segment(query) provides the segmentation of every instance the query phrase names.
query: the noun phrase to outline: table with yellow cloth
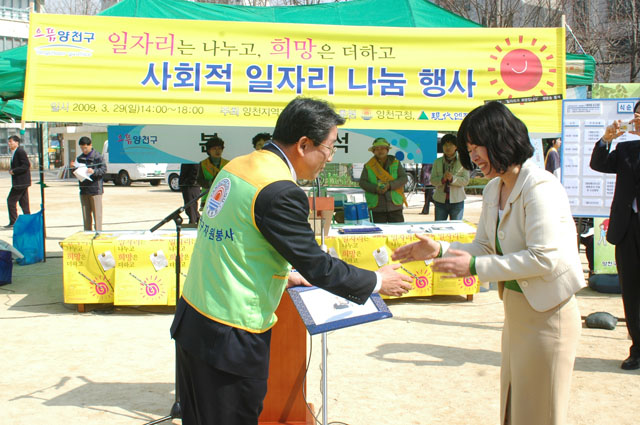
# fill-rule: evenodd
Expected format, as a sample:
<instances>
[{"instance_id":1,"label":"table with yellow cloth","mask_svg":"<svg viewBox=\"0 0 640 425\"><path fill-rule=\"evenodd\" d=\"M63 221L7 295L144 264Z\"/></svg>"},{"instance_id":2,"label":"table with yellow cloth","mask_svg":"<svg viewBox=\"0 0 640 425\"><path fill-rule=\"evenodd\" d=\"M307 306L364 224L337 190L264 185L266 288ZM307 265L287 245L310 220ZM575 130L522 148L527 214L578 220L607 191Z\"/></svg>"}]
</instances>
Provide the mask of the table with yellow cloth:
<instances>
[{"instance_id":1,"label":"table with yellow cloth","mask_svg":"<svg viewBox=\"0 0 640 425\"><path fill-rule=\"evenodd\" d=\"M415 233L426 234L435 240L471 242L475 235L475 226L463 221L441 221L437 222L389 224L377 224L376 226L382 229L382 233L350 234L340 234L339 227L333 226L325 239L325 243L330 254L339 258L350 264L374 271L383 265L392 263L391 254L395 249L408 243L417 241ZM413 288L403 296L466 295L470 301L473 295L479 291L479 282L476 276L465 278L445 278L442 273L433 272L430 262L420 261L403 264L406 269L418 278L413 278ZM400 269L400 273L406 273Z\"/></svg>"},{"instance_id":2,"label":"table with yellow cloth","mask_svg":"<svg viewBox=\"0 0 640 425\"><path fill-rule=\"evenodd\" d=\"M152 233L147 231L95 232L78 232L60 242L63 249L63 273L64 303L78 304L78 310L83 310L85 304L112 303L116 305L175 305L176 280L175 275L176 243L176 232L160 230ZM336 227L331 229L325 241L330 254L336 256L353 265L376 271L379 266L391 262L390 257L395 248L415 240L415 233L426 233L437 240L468 242L474 238L475 228L466 222L434 222L416 224L378 225L384 232L376 234L341 235ZM404 264L405 268L418 277L413 280L413 288L406 296L465 295L469 298L480 290L477 277L448 279L431 270L431 266L423 261ZM196 229L184 229L181 233L181 265L180 288L182 288L188 269L196 237Z\"/></svg>"},{"instance_id":3,"label":"table with yellow cloth","mask_svg":"<svg viewBox=\"0 0 640 425\"><path fill-rule=\"evenodd\" d=\"M175 273L176 245L176 232L160 230L152 233L144 231L100 232L79 232L63 240L60 244L63 249L63 272L64 302L79 305L98 303L112 303L118 305L175 305L176 280ZM181 232L180 244L181 270L181 289L187 272L196 235L195 229L186 229Z\"/></svg>"}]
</instances>

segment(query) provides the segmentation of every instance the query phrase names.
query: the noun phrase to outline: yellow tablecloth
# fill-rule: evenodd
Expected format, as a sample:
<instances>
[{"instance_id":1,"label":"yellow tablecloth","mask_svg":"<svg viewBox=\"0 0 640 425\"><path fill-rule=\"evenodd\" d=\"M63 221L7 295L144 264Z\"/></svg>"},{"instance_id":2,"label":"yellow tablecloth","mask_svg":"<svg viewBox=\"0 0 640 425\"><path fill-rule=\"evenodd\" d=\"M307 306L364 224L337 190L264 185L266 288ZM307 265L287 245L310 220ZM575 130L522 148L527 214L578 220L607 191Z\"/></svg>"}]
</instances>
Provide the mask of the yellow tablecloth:
<instances>
[{"instance_id":1,"label":"yellow tablecloth","mask_svg":"<svg viewBox=\"0 0 640 425\"><path fill-rule=\"evenodd\" d=\"M67 238L60 243L63 249L63 270L64 302L75 304L112 303L119 305L175 305L175 279L176 231L159 231L152 233L140 231L106 232L97 234L90 232L79 232ZM340 235L336 228L332 228L325 242L331 254L353 265L376 271L379 266L390 262L390 255L397 247L416 240L415 233L428 233L436 240L458 241L467 242L473 239L476 228L465 222L429 223L393 225L379 225L383 230L383 234ZM413 281L414 287L406 296L455 295L471 295L479 291L477 278L459 279L445 279L438 273L433 272L430 265L421 261L405 264L405 268L419 277ZM196 236L196 229L186 229L181 232L181 289L187 273Z\"/></svg>"},{"instance_id":2,"label":"yellow tablecloth","mask_svg":"<svg viewBox=\"0 0 640 425\"><path fill-rule=\"evenodd\" d=\"M63 270L64 302L76 304L111 303L118 305L175 305L176 280L175 275L176 243L176 231L143 232L128 231L96 234L92 232L79 232L67 238L60 243L63 249ZM196 235L195 230L188 229L181 232L181 288L187 272Z\"/></svg>"},{"instance_id":3,"label":"yellow tablecloth","mask_svg":"<svg viewBox=\"0 0 640 425\"><path fill-rule=\"evenodd\" d=\"M325 243L331 254L353 265L374 271L384 264L391 263L391 253L397 248L408 243L416 241L415 233L426 233L435 240L471 242L475 235L475 227L466 222L448 222L441 222L393 224L378 225L384 233L372 234L344 235L339 233L338 229L332 228L325 239ZM479 282L476 276L465 278L444 278L441 273L433 272L430 264L423 261L416 261L404 265L404 267L419 278L413 280L413 289L403 296L460 295L471 295L479 292Z\"/></svg>"}]
</instances>

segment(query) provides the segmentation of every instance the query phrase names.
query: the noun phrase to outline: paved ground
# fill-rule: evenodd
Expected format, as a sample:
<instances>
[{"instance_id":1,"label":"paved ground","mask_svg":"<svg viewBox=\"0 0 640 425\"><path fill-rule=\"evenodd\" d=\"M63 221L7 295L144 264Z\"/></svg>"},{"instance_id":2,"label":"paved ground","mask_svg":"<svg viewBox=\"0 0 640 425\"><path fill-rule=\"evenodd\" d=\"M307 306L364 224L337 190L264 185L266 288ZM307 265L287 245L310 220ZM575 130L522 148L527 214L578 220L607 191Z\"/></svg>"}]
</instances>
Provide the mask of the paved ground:
<instances>
[{"instance_id":1,"label":"paved ground","mask_svg":"<svg viewBox=\"0 0 640 425\"><path fill-rule=\"evenodd\" d=\"M13 284L0 287L0 321L4 338L0 350L4 367L0 379L0 424L141 424L167 414L174 400L174 347L168 333L173 311L160 307L116 307L97 305L82 314L62 301L62 271L60 241L83 228L76 182L48 180L46 190L47 262L26 266L14 266ZM498 422L498 389L502 308L495 289L475 295L473 303L457 296L404 299L388 302L394 318L329 333L328 394L329 421L358 425L389 424L494 424ZM630 425L638 423L640 394L639 371L626 372L619 369L620 361L626 357L629 343L623 322L612 331L583 328L574 374L569 423L574 425L603 424ZM182 197L165 186L153 187L141 183L127 188L108 185L104 197L104 230L148 229L178 206ZM597 293L585 288L577 297L583 315L604 310L622 317L620 296ZM308 398L318 409L321 405L320 382L320 337L313 337L308 380ZM406 221L432 220L434 215L420 215L422 195L410 195ZM465 218L476 223L481 203L478 195L467 200ZM0 196L6 197L10 183L5 172L0 174ZM30 188L32 210L38 210L40 198L37 186ZM0 238L11 242L11 231L0 229ZM6 206L0 207L0 225L6 218Z\"/></svg>"}]
</instances>

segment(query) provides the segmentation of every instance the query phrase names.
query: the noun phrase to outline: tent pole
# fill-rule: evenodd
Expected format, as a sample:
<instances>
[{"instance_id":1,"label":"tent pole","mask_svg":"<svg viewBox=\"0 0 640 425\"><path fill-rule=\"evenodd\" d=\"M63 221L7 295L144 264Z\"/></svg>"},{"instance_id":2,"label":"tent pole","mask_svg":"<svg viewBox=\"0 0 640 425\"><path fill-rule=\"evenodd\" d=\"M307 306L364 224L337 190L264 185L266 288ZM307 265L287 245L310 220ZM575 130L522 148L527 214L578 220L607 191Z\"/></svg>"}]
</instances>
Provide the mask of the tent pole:
<instances>
[{"instance_id":1,"label":"tent pole","mask_svg":"<svg viewBox=\"0 0 640 425\"><path fill-rule=\"evenodd\" d=\"M37 125L38 150L39 162L39 174L40 178L39 182L40 186L41 202L42 222L43 246L43 261L46 262L46 236L45 213L45 194L44 187L45 189L44 174L44 154L43 127L42 123L38 122Z\"/></svg>"}]
</instances>

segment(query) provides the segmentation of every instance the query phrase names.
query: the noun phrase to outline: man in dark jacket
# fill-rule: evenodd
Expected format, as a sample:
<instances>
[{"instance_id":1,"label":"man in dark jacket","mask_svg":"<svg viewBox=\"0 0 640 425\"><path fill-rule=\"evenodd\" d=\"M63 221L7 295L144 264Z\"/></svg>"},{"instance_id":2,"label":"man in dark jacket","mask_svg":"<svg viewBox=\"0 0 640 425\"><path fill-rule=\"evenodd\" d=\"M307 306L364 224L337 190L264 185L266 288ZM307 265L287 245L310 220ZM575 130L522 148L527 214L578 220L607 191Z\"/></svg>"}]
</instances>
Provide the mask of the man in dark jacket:
<instances>
[{"instance_id":1,"label":"man in dark jacket","mask_svg":"<svg viewBox=\"0 0 640 425\"><path fill-rule=\"evenodd\" d=\"M11 159L9 173L11 175L12 187L7 198L7 203L9 214L9 223L5 228L12 228L18 216L17 211L17 203L21 207L23 214L30 214L28 188L31 184L30 163L27 154L23 148L19 146L21 139L15 135L11 135L8 139L9 150L11 154Z\"/></svg>"},{"instance_id":2,"label":"man in dark jacket","mask_svg":"<svg viewBox=\"0 0 640 425\"><path fill-rule=\"evenodd\" d=\"M183 197L183 201L185 205L195 198L197 198L200 193L200 187L197 182L197 179L199 164L187 163L181 164L179 179L179 184ZM184 209L189 219L189 224L197 224L199 220L200 216L198 209L198 202L194 202Z\"/></svg>"},{"instance_id":3,"label":"man in dark jacket","mask_svg":"<svg viewBox=\"0 0 640 425\"><path fill-rule=\"evenodd\" d=\"M79 182L81 204L83 213L84 231L92 231L92 220L95 224L94 231L102 231L102 205L103 183L103 177L106 172L106 165L101 154L96 151L92 148L92 142L90 138L85 136L80 138L79 143L82 154L78 156L76 161L71 163L72 166L86 166L88 178Z\"/></svg>"},{"instance_id":4,"label":"man in dark jacket","mask_svg":"<svg viewBox=\"0 0 640 425\"><path fill-rule=\"evenodd\" d=\"M616 120L606 128L605 133L593 148L590 165L593 170L605 173L616 174L615 189L611 206L606 240L615 246L615 255L627 328L632 341L628 358L622 362L621 368L625 370L640 369L640 261L640 196L640 141L636 140L627 142L618 143L615 149L611 149L612 141L624 134L620 120ZM634 106L634 117L632 121L636 127L628 133L640 136L640 101Z\"/></svg>"}]
</instances>

